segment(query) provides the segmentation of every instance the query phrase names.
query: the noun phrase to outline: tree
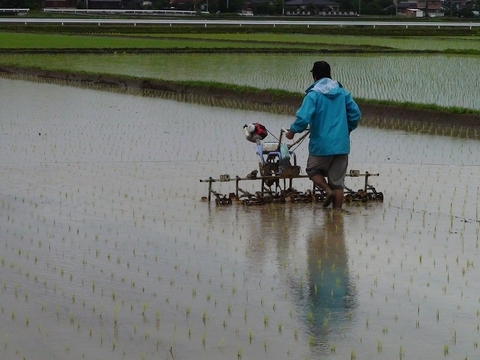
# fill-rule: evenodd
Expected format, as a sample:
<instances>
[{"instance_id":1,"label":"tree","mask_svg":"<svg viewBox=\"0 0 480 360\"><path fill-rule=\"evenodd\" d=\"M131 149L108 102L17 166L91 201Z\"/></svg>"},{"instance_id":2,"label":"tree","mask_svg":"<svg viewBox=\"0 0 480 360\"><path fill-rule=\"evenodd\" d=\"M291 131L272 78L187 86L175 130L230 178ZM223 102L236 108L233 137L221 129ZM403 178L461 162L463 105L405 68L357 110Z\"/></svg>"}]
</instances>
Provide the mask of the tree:
<instances>
[{"instance_id":1,"label":"tree","mask_svg":"<svg viewBox=\"0 0 480 360\"><path fill-rule=\"evenodd\" d=\"M339 10L345 12L355 11L358 10L358 6L356 7L355 8L352 0L341 0L339 1L340 7L339 5Z\"/></svg>"},{"instance_id":2,"label":"tree","mask_svg":"<svg viewBox=\"0 0 480 360\"><path fill-rule=\"evenodd\" d=\"M260 15L264 15L268 13L268 3L269 2L265 1L260 3L255 3L253 6L253 10L254 14Z\"/></svg>"},{"instance_id":3,"label":"tree","mask_svg":"<svg viewBox=\"0 0 480 360\"><path fill-rule=\"evenodd\" d=\"M375 15L382 14L383 10L383 9L380 4L379 1L371 0L360 0L361 2L361 13L364 14L371 15Z\"/></svg>"},{"instance_id":4,"label":"tree","mask_svg":"<svg viewBox=\"0 0 480 360\"><path fill-rule=\"evenodd\" d=\"M218 0L208 0L208 11L211 13L215 13L219 11L219 4Z\"/></svg>"},{"instance_id":5,"label":"tree","mask_svg":"<svg viewBox=\"0 0 480 360\"><path fill-rule=\"evenodd\" d=\"M244 4L244 0L219 0L219 11L223 13L236 13L241 12L242 9Z\"/></svg>"},{"instance_id":6,"label":"tree","mask_svg":"<svg viewBox=\"0 0 480 360\"><path fill-rule=\"evenodd\" d=\"M252 9L255 14L260 15L281 15L283 10L283 1L281 0L275 0L273 1L262 1L264 2L254 4Z\"/></svg>"},{"instance_id":7,"label":"tree","mask_svg":"<svg viewBox=\"0 0 480 360\"><path fill-rule=\"evenodd\" d=\"M31 10L38 10L42 8L42 0L0 0L0 8L27 8Z\"/></svg>"},{"instance_id":8,"label":"tree","mask_svg":"<svg viewBox=\"0 0 480 360\"><path fill-rule=\"evenodd\" d=\"M307 3L306 10L309 14L310 12L310 15L314 15L317 14L317 10L316 6L311 3L309 3L308 5Z\"/></svg>"},{"instance_id":9,"label":"tree","mask_svg":"<svg viewBox=\"0 0 480 360\"><path fill-rule=\"evenodd\" d=\"M184 6L185 10L187 10L191 11L195 10L195 2L192 0L185 0Z\"/></svg>"},{"instance_id":10,"label":"tree","mask_svg":"<svg viewBox=\"0 0 480 360\"><path fill-rule=\"evenodd\" d=\"M166 9L170 8L170 0L156 0L152 5L153 8L156 9Z\"/></svg>"},{"instance_id":11,"label":"tree","mask_svg":"<svg viewBox=\"0 0 480 360\"><path fill-rule=\"evenodd\" d=\"M467 18L473 18L474 16L472 10L464 8L458 11L458 17Z\"/></svg>"}]
</instances>

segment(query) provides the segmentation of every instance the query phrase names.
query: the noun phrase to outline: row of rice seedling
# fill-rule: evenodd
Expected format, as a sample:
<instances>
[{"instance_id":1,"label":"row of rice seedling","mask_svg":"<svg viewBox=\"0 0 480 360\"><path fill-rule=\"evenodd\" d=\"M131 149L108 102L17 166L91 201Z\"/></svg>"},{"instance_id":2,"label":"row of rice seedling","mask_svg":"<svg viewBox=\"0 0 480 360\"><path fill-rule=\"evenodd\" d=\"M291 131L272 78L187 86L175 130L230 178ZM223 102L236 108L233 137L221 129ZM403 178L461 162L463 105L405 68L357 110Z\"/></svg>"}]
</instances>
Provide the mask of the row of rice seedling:
<instances>
[{"instance_id":1,"label":"row of rice seedling","mask_svg":"<svg viewBox=\"0 0 480 360\"><path fill-rule=\"evenodd\" d=\"M302 93L311 82L309 70L312 63L318 59L318 55L300 55L218 54L135 55L127 54L99 56L87 55L32 55L27 57L18 55L1 55L0 60L1 64L25 67L40 67L46 69L56 69L74 72L84 72L154 78L154 79L217 82L247 86L265 89L279 89ZM409 56L391 55L387 56L367 55L354 57L342 56L323 56L332 65L334 78L338 80L358 98L429 104L434 104L438 106L480 109L476 78L470 75L480 71L480 62L477 57L434 55ZM460 83L450 79L463 79Z\"/></svg>"},{"instance_id":2,"label":"row of rice seedling","mask_svg":"<svg viewBox=\"0 0 480 360\"><path fill-rule=\"evenodd\" d=\"M404 36L400 37L390 36L351 36L315 34L266 34L262 33L252 34L246 34L198 33L196 34L154 34L149 36L161 37L199 39L232 41L267 42L272 42L295 43L297 47L299 43L330 45L335 47L340 45L361 46L370 46L392 48L406 50L435 50L439 51L446 50L480 50L480 41L474 37L462 37L458 36L446 37L408 37Z\"/></svg>"},{"instance_id":3,"label":"row of rice seedling","mask_svg":"<svg viewBox=\"0 0 480 360\"><path fill-rule=\"evenodd\" d=\"M436 36L432 33L425 36L376 36L375 31L368 36L354 35L303 34L299 32L269 33L261 32L235 33L223 32L219 28L217 32L206 32L184 33L179 29L178 33L161 31L155 28L145 29L140 33L130 32L125 28L115 31L93 29L86 34L76 35L72 33L81 33L78 28L58 29L71 33L67 35L54 32L35 32L28 33L0 32L1 47L12 49L58 49L65 48L72 49L93 48L114 49L137 48L150 49L167 48L171 49L180 48L188 48L217 49L226 47L230 48L253 49L261 47L265 49L290 48L293 43L296 49L306 48L317 51L322 47L326 47L330 50L335 49L358 47L370 46L372 51L379 51L390 48L402 50L467 51L480 51L480 43L474 35L468 36Z\"/></svg>"},{"instance_id":4,"label":"row of rice seedling","mask_svg":"<svg viewBox=\"0 0 480 360\"><path fill-rule=\"evenodd\" d=\"M217 41L213 40L206 42L200 42L188 39L176 39L172 38L166 39L138 37L136 38L129 36L124 37L118 36L103 36L75 35L31 33L24 33L0 32L0 48L7 49L104 49L183 49L187 48L192 49L198 49L211 48L215 49L228 48L244 49L246 45L241 43ZM250 42L248 48L255 48L270 49L281 48L281 45L264 43L255 44ZM305 44L303 48L310 48L309 44ZM302 48L302 44L297 47Z\"/></svg>"}]
</instances>

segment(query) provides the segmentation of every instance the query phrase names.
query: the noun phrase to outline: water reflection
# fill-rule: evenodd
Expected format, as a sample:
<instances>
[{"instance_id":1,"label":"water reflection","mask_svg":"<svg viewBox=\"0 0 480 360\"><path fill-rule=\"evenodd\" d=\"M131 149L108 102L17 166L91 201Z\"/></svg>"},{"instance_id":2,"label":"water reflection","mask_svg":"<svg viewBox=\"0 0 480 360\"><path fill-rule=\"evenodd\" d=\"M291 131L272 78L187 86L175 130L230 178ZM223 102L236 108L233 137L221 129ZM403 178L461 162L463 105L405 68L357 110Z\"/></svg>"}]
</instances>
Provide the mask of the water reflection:
<instances>
[{"instance_id":1,"label":"water reflection","mask_svg":"<svg viewBox=\"0 0 480 360\"><path fill-rule=\"evenodd\" d=\"M289 255L294 251L290 249L295 246L295 231L299 226L299 217L292 208L291 206L278 206L273 205L269 206L243 209L247 218L243 223L248 224L248 260L251 267L259 269L263 267L265 263L269 262L269 259L282 268L288 260Z\"/></svg>"},{"instance_id":2,"label":"water reflection","mask_svg":"<svg viewBox=\"0 0 480 360\"><path fill-rule=\"evenodd\" d=\"M345 212L320 210L314 216L323 220L318 226L312 227L307 239L308 273L307 291L297 293L307 297L299 301L304 305L301 309L301 318L306 323L311 334L315 345L323 345L329 332L343 332L352 316L352 312L356 306L355 286L349 275L348 264L348 258L345 240L344 218Z\"/></svg>"},{"instance_id":3,"label":"water reflection","mask_svg":"<svg viewBox=\"0 0 480 360\"><path fill-rule=\"evenodd\" d=\"M293 206L287 204L286 206L270 206L241 209L237 214L239 223L248 223L248 242L247 259L251 270L264 269L273 263L277 269L271 271L281 276L285 291L292 304L296 317L302 325L300 331L304 334L303 338L309 339L310 345L320 351L330 348L331 336L341 334L347 330L357 304L355 285L349 273L344 223L346 214L342 212L326 210L313 204L302 206L297 204ZM250 218L245 222L245 215Z\"/></svg>"}]
</instances>

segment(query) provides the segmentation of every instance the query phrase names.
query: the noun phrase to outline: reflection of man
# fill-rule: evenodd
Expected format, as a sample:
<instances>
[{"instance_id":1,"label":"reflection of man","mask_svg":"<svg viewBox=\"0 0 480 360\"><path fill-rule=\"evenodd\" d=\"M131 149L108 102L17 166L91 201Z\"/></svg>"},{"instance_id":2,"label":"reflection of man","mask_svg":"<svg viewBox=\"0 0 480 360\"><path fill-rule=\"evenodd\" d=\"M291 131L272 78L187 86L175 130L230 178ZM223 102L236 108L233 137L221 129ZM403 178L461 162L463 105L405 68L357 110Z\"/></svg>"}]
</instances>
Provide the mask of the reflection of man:
<instances>
[{"instance_id":1,"label":"reflection of man","mask_svg":"<svg viewBox=\"0 0 480 360\"><path fill-rule=\"evenodd\" d=\"M344 213L335 211L325 211L324 222L321 230L312 233L308 240L308 248L309 290L308 295L309 311L306 321L311 325L312 331L315 335L323 334L333 329L340 329L342 323L346 322L349 312L355 305L355 293L348 275L348 262L345 242L343 221Z\"/></svg>"},{"instance_id":2,"label":"reflection of man","mask_svg":"<svg viewBox=\"0 0 480 360\"><path fill-rule=\"evenodd\" d=\"M344 221L345 212L333 211L307 206L284 204L271 204L271 206L236 208L235 224L249 223L244 227L239 227L237 237L239 233L243 239L248 239L246 255L250 271L261 273L266 269L270 272L272 262L278 264L278 269L273 269L285 280L284 284L289 294L288 298L297 312L299 320L306 325L302 328L308 332L314 344L325 344L330 335L342 333L349 324L349 317L353 316L357 301L353 281L349 276L347 251L345 242ZM215 222L219 222L216 215Z\"/></svg>"},{"instance_id":3,"label":"reflection of man","mask_svg":"<svg viewBox=\"0 0 480 360\"><path fill-rule=\"evenodd\" d=\"M361 115L360 110L348 91L344 89L340 83L331 79L330 65L324 61L316 61L311 71L314 82L307 90L301 106L296 113L296 119L286 134L287 139L293 139L295 133L303 132L309 125L310 131L309 156L306 171L312 181L327 193L323 206L328 207L333 200L333 208L342 209L344 182L348 164L348 155L350 151L350 141L349 134L356 128ZM324 178L328 176L328 183Z\"/></svg>"}]
</instances>

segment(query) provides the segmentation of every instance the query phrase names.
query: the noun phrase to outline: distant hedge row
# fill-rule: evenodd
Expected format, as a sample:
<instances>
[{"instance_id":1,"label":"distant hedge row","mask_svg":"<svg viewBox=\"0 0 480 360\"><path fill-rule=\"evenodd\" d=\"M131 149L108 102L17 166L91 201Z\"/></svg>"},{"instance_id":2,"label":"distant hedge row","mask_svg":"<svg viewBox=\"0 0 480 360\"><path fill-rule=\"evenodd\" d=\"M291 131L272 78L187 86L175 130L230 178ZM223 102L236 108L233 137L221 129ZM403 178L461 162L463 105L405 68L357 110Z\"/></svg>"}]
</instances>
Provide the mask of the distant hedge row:
<instances>
[{"instance_id":1,"label":"distant hedge row","mask_svg":"<svg viewBox=\"0 0 480 360\"><path fill-rule=\"evenodd\" d=\"M392 36L420 36L424 37L433 36L480 36L480 28L456 27L421 27L409 26L408 28L400 26L383 26L374 28L371 26L355 25L349 26L310 26L310 27L298 25L294 26L278 26L274 27L270 25L261 26L255 25L249 25L240 27L233 25L209 25L211 26L201 28L203 33L287 33L310 34L347 35ZM38 32L62 34L149 34L161 33L163 34L174 33L198 33L199 25L143 25L137 24L137 26L125 25L104 25L100 26L82 25L16 25L1 24L0 31L25 32Z\"/></svg>"}]
</instances>

